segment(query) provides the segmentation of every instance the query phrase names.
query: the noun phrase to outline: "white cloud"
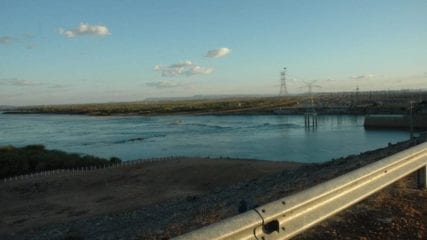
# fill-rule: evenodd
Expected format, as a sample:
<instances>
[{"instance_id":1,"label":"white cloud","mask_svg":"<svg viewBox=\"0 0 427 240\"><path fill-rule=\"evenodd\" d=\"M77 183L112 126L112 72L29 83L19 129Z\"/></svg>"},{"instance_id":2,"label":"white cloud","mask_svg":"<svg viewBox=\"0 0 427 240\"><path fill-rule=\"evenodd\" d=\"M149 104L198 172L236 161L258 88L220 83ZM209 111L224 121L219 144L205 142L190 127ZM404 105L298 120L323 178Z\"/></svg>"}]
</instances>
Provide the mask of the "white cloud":
<instances>
[{"instance_id":1,"label":"white cloud","mask_svg":"<svg viewBox=\"0 0 427 240\"><path fill-rule=\"evenodd\" d=\"M373 74L367 74L363 75L351 76L350 79L371 79L375 77L375 75Z\"/></svg>"},{"instance_id":2,"label":"white cloud","mask_svg":"<svg viewBox=\"0 0 427 240\"><path fill-rule=\"evenodd\" d=\"M160 81L158 82L150 82L146 83L146 87L147 86L160 89L173 88L181 87L182 85L181 83L174 81Z\"/></svg>"},{"instance_id":3,"label":"white cloud","mask_svg":"<svg viewBox=\"0 0 427 240\"><path fill-rule=\"evenodd\" d=\"M80 23L79 27L74 29L66 30L60 28L59 31L60 34L63 35L68 38L73 38L79 36L87 35L98 36L104 37L111 34L109 30L106 26L102 25L91 25L87 23Z\"/></svg>"},{"instance_id":4,"label":"white cloud","mask_svg":"<svg viewBox=\"0 0 427 240\"><path fill-rule=\"evenodd\" d=\"M1 36L0 39L0 44L7 44L11 43L14 39L13 37L7 36Z\"/></svg>"},{"instance_id":5,"label":"white cloud","mask_svg":"<svg viewBox=\"0 0 427 240\"><path fill-rule=\"evenodd\" d=\"M231 49L227 48L217 48L219 49L210 50L207 52L206 57L217 58L222 57L228 55L231 51Z\"/></svg>"},{"instance_id":6,"label":"white cloud","mask_svg":"<svg viewBox=\"0 0 427 240\"><path fill-rule=\"evenodd\" d=\"M156 65L153 70L160 72L163 77L185 76L199 75L207 75L212 73L213 69L212 68L200 66L195 64L188 60L184 61L169 65Z\"/></svg>"},{"instance_id":7,"label":"white cloud","mask_svg":"<svg viewBox=\"0 0 427 240\"><path fill-rule=\"evenodd\" d=\"M180 68L189 67L193 65L193 63L191 61L187 60L174 64L169 65L170 68Z\"/></svg>"}]
</instances>

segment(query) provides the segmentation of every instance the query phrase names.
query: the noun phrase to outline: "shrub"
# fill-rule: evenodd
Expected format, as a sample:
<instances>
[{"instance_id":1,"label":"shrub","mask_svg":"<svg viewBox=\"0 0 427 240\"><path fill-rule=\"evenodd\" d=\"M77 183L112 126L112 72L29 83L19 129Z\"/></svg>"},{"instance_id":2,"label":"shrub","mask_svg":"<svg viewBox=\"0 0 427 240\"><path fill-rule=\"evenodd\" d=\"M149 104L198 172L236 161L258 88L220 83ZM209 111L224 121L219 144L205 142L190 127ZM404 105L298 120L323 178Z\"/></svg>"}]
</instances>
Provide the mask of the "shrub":
<instances>
[{"instance_id":1,"label":"shrub","mask_svg":"<svg viewBox=\"0 0 427 240\"><path fill-rule=\"evenodd\" d=\"M0 147L0 178L5 178L7 177L43 171L58 169L69 169L73 168L97 166L100 167L105 165L109 165L122 162L119 158L113 157L109 160L88 155L81 155L73 153L72 154L57 150L46 150L44 145L30 145L25 147L19 148L12 146L6 146Z\"/></svg>"}]
</instances>

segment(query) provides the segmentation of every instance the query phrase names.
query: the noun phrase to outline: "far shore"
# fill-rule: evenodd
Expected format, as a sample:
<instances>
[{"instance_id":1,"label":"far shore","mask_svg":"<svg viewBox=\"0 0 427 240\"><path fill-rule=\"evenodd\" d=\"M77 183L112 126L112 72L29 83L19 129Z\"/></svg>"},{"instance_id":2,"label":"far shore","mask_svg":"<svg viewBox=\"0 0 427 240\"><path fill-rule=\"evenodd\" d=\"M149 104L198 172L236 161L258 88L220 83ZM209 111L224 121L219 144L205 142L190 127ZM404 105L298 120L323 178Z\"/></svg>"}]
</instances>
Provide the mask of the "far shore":
<instances>
[{"instance_id":1,"label":"far shore","mask_svg":"<svg viewBox=\"0 0 427 240\"><path fill-rule=\"evenodd\" d=\"M408 114L408 102L415 99L425 99L427 96L427 91L406 92L394 91L388 92L379 91L375 92L363 92L359 93L349 92L315 93L311 96L306 94L298 95L259 97L229 97L225 98L185 99L154 101L122 102L98 103L29 106L3 108L4 114L72 114L98 116L123 116L135 115L139 116L174 115L260 115L283 114L304 114L308 109L315 108L317 113L322 114L358 115L373 114ZM414 111L419 110L425 114L425 101L420 101L414 104Z\"/></svg>"}]
</instances>

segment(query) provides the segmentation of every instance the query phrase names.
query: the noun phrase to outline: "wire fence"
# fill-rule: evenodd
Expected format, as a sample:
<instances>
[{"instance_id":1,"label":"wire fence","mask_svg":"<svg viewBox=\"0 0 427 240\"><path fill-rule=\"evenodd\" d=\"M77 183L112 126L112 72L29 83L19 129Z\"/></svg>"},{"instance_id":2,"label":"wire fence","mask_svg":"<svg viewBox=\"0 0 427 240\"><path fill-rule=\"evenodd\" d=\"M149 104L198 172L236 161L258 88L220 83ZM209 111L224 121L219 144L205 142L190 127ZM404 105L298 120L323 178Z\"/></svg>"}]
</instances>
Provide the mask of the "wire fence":
<instances>
[{"instance_id":1,"label":"wire fence","mask_svg":"<svg viewBox=\"0 0 427 240\"><path fill-rule=\"evenodd\" d=\"M174 160L186 158L183 156L169 156L171 157L154 158L133 160L123 161L119 163L111 164L105 164L101 166L85 166L73 168L63 169L58 169L48 170L31 173L13 176L7 177L0 180L0 183L10 183L23 180L32 179L38 179L44 177L53 176L57 176L61 177L70 176L83 175L96 172L97 171L119 168L123 167L139 165L145 163L156 162L168 160Z\"/></svg>"}]
</instances>

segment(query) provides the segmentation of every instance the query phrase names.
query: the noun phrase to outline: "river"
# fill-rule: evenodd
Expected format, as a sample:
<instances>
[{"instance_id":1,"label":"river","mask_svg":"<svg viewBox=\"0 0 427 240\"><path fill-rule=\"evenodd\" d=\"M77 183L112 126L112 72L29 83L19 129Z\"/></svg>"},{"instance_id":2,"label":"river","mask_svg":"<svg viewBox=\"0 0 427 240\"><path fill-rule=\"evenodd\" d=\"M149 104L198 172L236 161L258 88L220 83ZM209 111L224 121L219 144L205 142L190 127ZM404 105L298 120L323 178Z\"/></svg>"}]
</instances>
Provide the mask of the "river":
<instances>
[{"instance_id":1,"label":"river","mask_svg":"<svg viewBox=\"0 0 427 240\"><path fill-rule=\"evenodd\" d=\"M116 156L124 160L173 156L191 156L245 158L269 160L287 160L303 162L322 162L335 158L387 146L389 142L396 142L409 138L408 132L397 130L365 130L363 126L364 116L320 116L317 129L305 129L303 116L289 115L224 116L193 116L189 115L169 116L121 116L101 117L78 115L18 114L0 114L0 145L7 145L24 146L30 144L43 144L49 149L55 149L104 157Z\"/></svg>"}]
</instances>

